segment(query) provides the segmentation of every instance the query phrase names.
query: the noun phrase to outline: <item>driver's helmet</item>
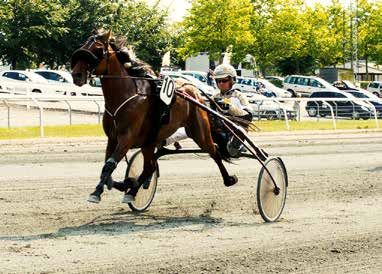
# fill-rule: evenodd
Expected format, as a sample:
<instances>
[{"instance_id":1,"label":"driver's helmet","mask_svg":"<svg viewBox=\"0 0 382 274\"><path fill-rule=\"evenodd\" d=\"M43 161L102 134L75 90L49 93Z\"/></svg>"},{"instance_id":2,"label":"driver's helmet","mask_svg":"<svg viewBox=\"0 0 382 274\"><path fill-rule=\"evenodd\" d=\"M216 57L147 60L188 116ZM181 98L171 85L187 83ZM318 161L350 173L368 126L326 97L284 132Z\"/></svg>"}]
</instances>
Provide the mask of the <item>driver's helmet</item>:
<instances>
[{"instance_id":1,"label":"driver's helmet","mask_svg":"<svg viewBox=\"0 0 382 274\"><path fill-rule=\"evenodd\" d=\"M216 67L214 71L214 78L217 79L225 78L229 76L234 80L232 81L236 81L236 78L237 74L235 69L233 66L226 64L221 64Z\"/></svg>"}]
</instances>

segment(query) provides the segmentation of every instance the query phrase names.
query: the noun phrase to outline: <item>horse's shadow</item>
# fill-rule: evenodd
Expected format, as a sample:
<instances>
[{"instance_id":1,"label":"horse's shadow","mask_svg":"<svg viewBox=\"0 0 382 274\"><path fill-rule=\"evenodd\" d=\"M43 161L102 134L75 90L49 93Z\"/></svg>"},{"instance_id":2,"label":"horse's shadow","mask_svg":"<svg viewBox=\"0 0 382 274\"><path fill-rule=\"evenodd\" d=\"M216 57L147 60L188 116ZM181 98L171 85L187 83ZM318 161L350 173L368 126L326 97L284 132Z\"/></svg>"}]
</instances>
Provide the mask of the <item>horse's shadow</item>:
<instances>
[{"instance_id":1,"label":"horse's shadow","mask_svg":"<svg viewBox=\"0 0 382 274\"><path fill-rule=\"evenodd\" d=\"M215 218L208 215L190 216L162 216L152 215L147 212L142 213L126 212L115 212L109 215L99 216L88 222L83 225L60 228L57 232L28 235L22 235L0 236L0 240L23 241L30 241L47 238L62 238L76 236L84 236L101 234L113 236L115 235L132 234L142 232L181 228L187 230L187 226L191 231L203 231L220 225L224 220L220 218Z\"/></svg>"}]
</instances>

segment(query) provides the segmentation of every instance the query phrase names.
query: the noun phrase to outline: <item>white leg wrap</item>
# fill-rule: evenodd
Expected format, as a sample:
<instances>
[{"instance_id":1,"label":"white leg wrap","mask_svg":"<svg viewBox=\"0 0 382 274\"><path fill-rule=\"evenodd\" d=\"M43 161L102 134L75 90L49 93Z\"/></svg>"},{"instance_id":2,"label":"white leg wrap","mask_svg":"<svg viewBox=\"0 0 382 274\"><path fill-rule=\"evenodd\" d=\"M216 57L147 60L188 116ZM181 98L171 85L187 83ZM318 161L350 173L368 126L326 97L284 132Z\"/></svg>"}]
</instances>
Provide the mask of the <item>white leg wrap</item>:
<instances>
[{"instance_id":1,"label":"white leg wrap","mask_svg":"<svg viewBox=\"0 0 382 274\"><path fill-rule=\"evenodd\" d=\"M166 146L170 145L178 141L188 138L184 127L183 127L181 128L180 128L174 133L166 139Z\"/></svg>"}]
</instances>

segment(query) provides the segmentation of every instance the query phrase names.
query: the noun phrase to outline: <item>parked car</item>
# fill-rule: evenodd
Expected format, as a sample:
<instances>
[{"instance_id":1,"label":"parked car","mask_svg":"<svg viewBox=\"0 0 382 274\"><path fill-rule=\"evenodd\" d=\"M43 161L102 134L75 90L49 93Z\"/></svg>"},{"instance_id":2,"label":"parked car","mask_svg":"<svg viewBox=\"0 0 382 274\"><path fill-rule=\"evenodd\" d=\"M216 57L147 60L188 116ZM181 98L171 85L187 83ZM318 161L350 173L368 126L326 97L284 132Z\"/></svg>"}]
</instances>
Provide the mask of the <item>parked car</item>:
<instances>
[{"instance_id":1,"label":"parked car","mask_svg":"<svg viewBox=\"0 0 382 274\"><path fill-rule=\"evenodd\" d=\"M382 82L378 81L372 81L374 82L370 82L367 87L367 90L371 92L377 96L380 97L382 97Z\"/></svg>"},{"instance_id":2,"label":"parked car","mask_svg":"<svg viewBox=\"0 0 382 274\"><path fill-rule=\"evenodd\" d=\"M290 75L284 79L283 88L288 91L289 91L295 96L299 95L304 96L309 96L313 92L322 90L331 91L338 91L338 89L333 86L328 82L321 78L313 76L294 75Z\"/></svg>"},{"instance_id":3,"label":"parked car","mask_svg":"<svg viewBox=\"0 0 382 274\"><path fill-rule=\"evenodd\" d=\"M322 100L312 101L308 101L306 105L306 110L309 116L312 117L320 116L323 117L330 116L331 112L330 107L326 104L330 104L332 106L335 117L349 117L353 119L368 119L372 117L373 113L372 108L369 104L359 100L355 97L349 93L338 90L339 91L317 91L312 93L308 98L316 98ZM350 101L328 101L325 103L323 102L325 98L348 99Z\"/></svg>"},{"instance_id":4,"label":"parked car","mask_svg":"<svg viewBox=\"0 0 382 274\"><path fill-rule=\"evenodd\" d=\"M382 100L378 97L370 92L366 90L347 90L346 92L350 93L352 95L357 98L364 99L365 99L365 102L368 102L374 106L376 111L377 117L381 118L382 116Z\"/></svg>"},{"instance_id":5,"label":"parked car","mask_svg":"<svg viewBox=\"0 0 382 274\"><path fill-rule=\"evenodd\" d=\"M281 120L285 119L285 114L284 110L286 111L288 119L292 120L296 119L296 112L294 109L292 104L278 102L269 100L269 98L261 94L250 92L245 92L245 94L248 98L248 100L251 106L253 115L254 115L254 119L258 119L277 120L277 119Z\"/></svg>"},{"instance_id":6,"label":"parked car","mask_svg":"<svg viewBox=\"0 0 382 274\"><path fill-rule=\"evenodd\" d=\"M277 87L265 79L257 78L256 78L237 77L237 81L234 86L234 88L238 88L243 91L251 92L255 92L257 91L260 84L264 85L266 90L270 91L268 92L273 92L276 96L277 97L283 97L288 98L292 96L292 93L289 92L283 89Z\"/></svg>"},{"instance_id":7,"label":"parked car","mask_svg":"<svg viewBox=\"0 0 382 274\"><path fill-rule=\"evenodd\" d=\"M76 95L91 96L103 96L101 86L93 86L90 82L94 81L95 77L90 79L89 84L86 84L80 87L75 85L73 82L72 74L67 71L59 70L49 70L41 69L33 71L42 76L52 83L57 84L58 88L56 92L63 95L78 96Z\"/></svg>"},{"instance_id":8,"label":"parked car","mask_svg":"<svg viewBox=\"0 0 382 274\"><path fill-rule=\"evenodd\" d=\"M0 72L0 76L3 77L3 80L9 80L12 82L8 82L9 85L15 93L20 93L24 94L28 92L28 91L38 93L42 93L47 91L46 85L50 82L43 77L35 73L30 71L18 70L6 70Z\"/></svg>"},{"instance_id":9,"label":"parked car","mask_svg":"<svg viewBox=\"0 0 382 274\"><path fill-rule=\"evenodd\" d=\"M7 71L2 71L0 72L0 76L16 80L29 82L40 83L48 83L48 81L43 77L35 73L30 71L18 70L5 70Z\"/></svg>"},{"instance_id":10,"label":"parked car","mask_svg":"<svg viewBox=\"0 0 382 274\"><path fill-rule=\"evenodd\" d=\"M165 75L170 77L174 79L179 78L183 79L189 82L195 86L197 88L205 93L209 96L213 96L217 91L212 87L202 82L191 76L182 74L180 73L166 73Z\"/></svg>"},{"instance_id":11,"label":"parked car","mask_svg":"<svg viewBox=\"0 0 382 274\"><path fill-rule=\"evenodd\" d=\"M61 82L64 83L69 83L73 84L73 79L71 73L61 70L49 70L37 69L39 70L34 70L33 72L40 75L46 79L48 80Z\"/></svg>"}]
</instances>

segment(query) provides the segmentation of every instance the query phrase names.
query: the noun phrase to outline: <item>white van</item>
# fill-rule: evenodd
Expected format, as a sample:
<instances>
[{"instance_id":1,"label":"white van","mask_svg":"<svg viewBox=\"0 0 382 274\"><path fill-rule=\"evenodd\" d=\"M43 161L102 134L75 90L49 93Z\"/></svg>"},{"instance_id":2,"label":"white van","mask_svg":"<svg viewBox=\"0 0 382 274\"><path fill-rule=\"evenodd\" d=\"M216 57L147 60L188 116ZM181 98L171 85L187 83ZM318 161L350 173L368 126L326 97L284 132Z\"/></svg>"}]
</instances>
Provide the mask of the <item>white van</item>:
<instances>
[{"instance_id":1,"label":"white van","mask_svg":"<svg viewBox=\"0 0 382 274\"><path fill-rule=\"evenodd\" d=\"M312 92L324 90L329 91L339 91L339 90L323 79L319 77L312 76L294 75L290 75L284 79L283 88L288 91L295 95L300 94L304 96L309 96Z\"/></svg>"},{"instance_id":2,"label":"white van","mask_svg":"<svg viewBox=\"0 0 382 274\"><path fill-rule=\"evenodd\" d=\"M382 97L382 82L378 81L372 81L374 82L370 82L367 87L367 90L375 95L379 97Z\"/></svg>"},{"instance_id":3,"label":"white van","mask_svg":"<svg viewBox=\"0 0 382 274\"><path fill-rule=\"evenodd\" d=\"M277 87L266 79L258 78L249 78L238 76L235 84L233 87L241 90L245 92L257 92L258 87L260 83L264 85L265 89L273 93L278 97L284 97L288 98L292 96L292 93L281 88Z\"/></svg>"}]
</instances>

